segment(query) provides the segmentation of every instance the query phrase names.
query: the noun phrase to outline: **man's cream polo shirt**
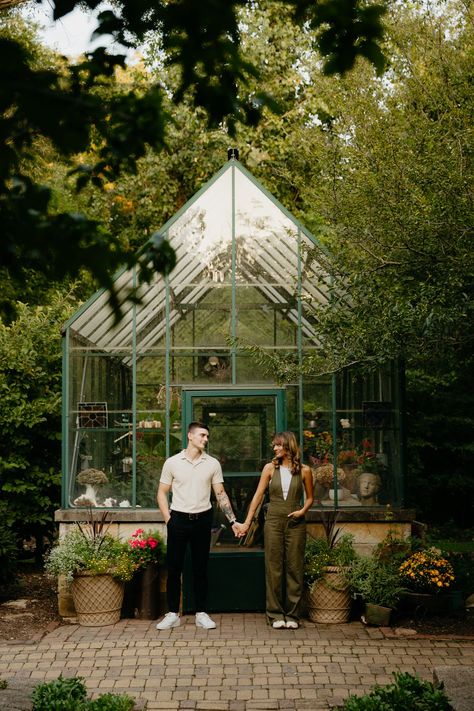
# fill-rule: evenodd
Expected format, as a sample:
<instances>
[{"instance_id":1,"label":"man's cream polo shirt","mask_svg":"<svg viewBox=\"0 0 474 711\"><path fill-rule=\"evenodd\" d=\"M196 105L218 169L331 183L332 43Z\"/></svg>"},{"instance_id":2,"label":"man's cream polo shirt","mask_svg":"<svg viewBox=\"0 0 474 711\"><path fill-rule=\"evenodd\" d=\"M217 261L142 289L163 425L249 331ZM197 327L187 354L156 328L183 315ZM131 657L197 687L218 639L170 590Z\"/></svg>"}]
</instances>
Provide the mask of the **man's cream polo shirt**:
<instances>
[{"instance_id":1,"label":"man's cream polo shirt","mask_svg":"<svg viewBox=\"0 0 474 711\"><path fill-rule=\"evenodd\" d=\"M187 458L185 449L183 451L167 459L164 463L160 478L160 483L171 485L172 489L172 500L170 509L187 513L200 513L208 510L211 506L210 498L212 485L224 482L221 466L219 461L205 453L193 462Z\"/></svg>"}]
</instances>

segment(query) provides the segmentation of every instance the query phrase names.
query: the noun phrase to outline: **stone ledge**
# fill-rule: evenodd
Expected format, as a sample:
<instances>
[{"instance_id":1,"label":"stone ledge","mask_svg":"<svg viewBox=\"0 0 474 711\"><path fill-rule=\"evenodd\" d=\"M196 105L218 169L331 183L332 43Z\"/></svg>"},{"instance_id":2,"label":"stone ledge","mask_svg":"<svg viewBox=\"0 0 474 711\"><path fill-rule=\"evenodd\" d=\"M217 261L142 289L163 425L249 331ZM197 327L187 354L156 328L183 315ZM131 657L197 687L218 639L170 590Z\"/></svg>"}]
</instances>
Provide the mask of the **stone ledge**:
<instances>
[{"instance_id":1,"label":"stone ledge","mask_svg":"<svg viewBox=\"0 0 474 711\"><path fill-rule=\"evenodd\" d=\"M399 509L390 508L389 512L385 506L363 509L359 508L347 509L337 509L337 523L352 522L380 522L387 523L414 522L416 518L416 510L403 508ZM307 522L312 523L321 523L321 514L327 514L334 513L334 509L327 507L313 507L307 512L306 517Z\"/></svg>"},{"instance_id":2,"label":"stone ledge","mask_svg":"<svg viewBox=\"0 0 474 711\"><path fill-rule=\"evenodd\" d=\"M453 711L472 711L473 707L474 691L474 667L446 666L441 667L436 667L433 671L433 676L435 685L442 684L449 701L451 707Z\"/></svg>"},{"instance_id":3,"label":"stone ledge","mask_svg":"<svg viewBox=\"0 0 474 711\"><path fill-rule=\"evenodd\" d=\"M358 508L338 510L338 523L351 522L380 522L387 523L414 522L416 518L416 512L412 509L390 509L390 516L385 506L362 509ZM109 509L102 507L93 508L93 513L98 515L106 511L110 513L109 520L115 522L149 522L164 523L163 517L159 509L135 508ZM70 509L59 509L55 511L55 522L75 522L88 520L88 509L74 508ZM330 514L335 510L328 507L314 507L306 513L306 521L312 523L321 523L321 514Z\"/></svg>"},{"instance_id":4,"label":"stone ledge","mask_svg":"<svg viewBox=\"0 0 474 711\"><path fill-rule=\"evenodd\" d=\"M163 517L159 509L132 508L112 509L108 509L104 507L98 507L92 509L93 514L96 514L98 518L104 512L108 512L109 516L108 520L111 522L124 523L130 522L131 523L164 523ZM64 523L89 521L89 509L79 508L61 509L55 511L54 517L56 522Z\"/></svg>"}]
</instances>

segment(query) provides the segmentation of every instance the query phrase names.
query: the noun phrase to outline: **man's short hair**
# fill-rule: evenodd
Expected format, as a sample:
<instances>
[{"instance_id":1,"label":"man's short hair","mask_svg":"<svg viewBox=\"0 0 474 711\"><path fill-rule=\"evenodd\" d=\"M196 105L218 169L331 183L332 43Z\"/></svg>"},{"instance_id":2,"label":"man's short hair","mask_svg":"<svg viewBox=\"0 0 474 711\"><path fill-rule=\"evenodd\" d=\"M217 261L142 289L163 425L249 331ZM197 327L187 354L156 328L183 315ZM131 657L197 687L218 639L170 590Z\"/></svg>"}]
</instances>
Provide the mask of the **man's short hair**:
<instances>
[{"instance_id":1,"label":"man's short hair","mask_svg":"<svg viewBox=\"0 0 474 711\"><path fill-rule=\"evenodd\" d=\"M198 421L194 421L189 424L188 429L188 434L197 429L205 429L209 434L209 428L207 424Z\"/></svg>"}]
</instances>

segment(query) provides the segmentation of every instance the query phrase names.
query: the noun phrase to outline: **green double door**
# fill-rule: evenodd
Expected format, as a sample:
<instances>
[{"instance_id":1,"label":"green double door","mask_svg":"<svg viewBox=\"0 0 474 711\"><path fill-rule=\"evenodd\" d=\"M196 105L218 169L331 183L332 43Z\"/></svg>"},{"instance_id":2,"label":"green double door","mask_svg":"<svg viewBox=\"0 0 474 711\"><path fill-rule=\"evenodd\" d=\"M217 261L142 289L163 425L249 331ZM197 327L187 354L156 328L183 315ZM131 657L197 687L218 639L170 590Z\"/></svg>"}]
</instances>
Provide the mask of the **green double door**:
<instances>
[{"instance_id":1,"label":"green double door","mask_svg":"<svg viewBox=\"0 0 474 711\"><path fill-rule=\"evenodd\" d=\"M285 391L281 389L261 390L183 390L183 430L186 434L190 421L201 421L208 425L210 432L208 453L220 460L224 476L224 485L238 520L243 521L256 488L264 464L272 459L273 452L271 444L274 433L286 429ZM209 582L208 611L265 610L264 554L263 549L263 530L260 526L250 546L243 544L235 538L217 504L213 502L213 531L209 563ZM186 613L194 608L190 561L185 566L183 590L183 609Z\"/></svg>"}]
</instances>

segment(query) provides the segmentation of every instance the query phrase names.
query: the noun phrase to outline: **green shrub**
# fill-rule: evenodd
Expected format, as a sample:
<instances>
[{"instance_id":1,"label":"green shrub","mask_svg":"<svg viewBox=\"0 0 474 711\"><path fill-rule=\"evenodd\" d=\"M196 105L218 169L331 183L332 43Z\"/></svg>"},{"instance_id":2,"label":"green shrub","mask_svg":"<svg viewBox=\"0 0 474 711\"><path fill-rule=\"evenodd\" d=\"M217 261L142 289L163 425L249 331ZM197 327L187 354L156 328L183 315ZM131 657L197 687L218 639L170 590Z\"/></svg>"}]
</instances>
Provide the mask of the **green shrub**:
<instances>
[{"instance_id":1,"label":"green shrub","mask_svg":"<svg viewBox=\"0 0 474 711\"><path fill-rule=\"evenodd\" d=\"M65 678L60 675L58 679L40 684L35 688L32 694L33 711L81 711L86 708L86 689L83 678Z\"/></svg>"},{"instance_id":2,"label":"green shrub","mask_svg":"<svg viewBox=\"0 0 474 711\"><path fill-rule=\"evenodd\" d=\"M386 686L380 686L376 685L370 693L360 697L353 695L349 697L341 708L342 711L449 711L450 705L443 690L435 688L430 682L424 681L407 673L394 673L395 682Z\"/></svg>"},{"instance_id":3,"label":"green shrub","mask_svg":"<svg viewBox=\"0 0 474 711\"><path fill-rule=\"evenodd\" d=\"M0 508L0 585L10 584L16 575L17 569L17 553L16 540L9 525L5 521L4 511L5 507L2 505Z\"/></svg>"},{"instance_id":4,"label":"green shrub","mask_svg":"<svg viewBox=\"0 0 474 711\"><path fill-rule=\"evenodd\" d=\"M353 592L361 595L366 603L370 603L390 608L395 608L401 596L405 589L402 583L397 569L387 563L381 563L376 557L360 557L352 564L348 573L349 583Z\"/></svg>"},{"instance_id":5,"label":"green shrub","mask_svg":"<svg viewBox=\"0 0 474 711\"><path fill-rule=\"evenodd\" d=\"M111 694L111 693L101 695L98 699L89 702L87 706L87 711L131 711L134 707L134 699L128 696Z\"/></svg>"},{"instance_id":6,"label":"green shrub","mask_svg":"<svg viewBox=\"0 0 474 711\"><path fill-rule=\"evenodd\" d=\"M58 679L40 684L35 688L32 694L33 707L31 711L132 711L135 705L134 699L126 695L119 695L108 693L102 695L94 700L86 700L86 686L82 677L72 678L65 678L60 675Z\"/></svg>"}]
</instances>

